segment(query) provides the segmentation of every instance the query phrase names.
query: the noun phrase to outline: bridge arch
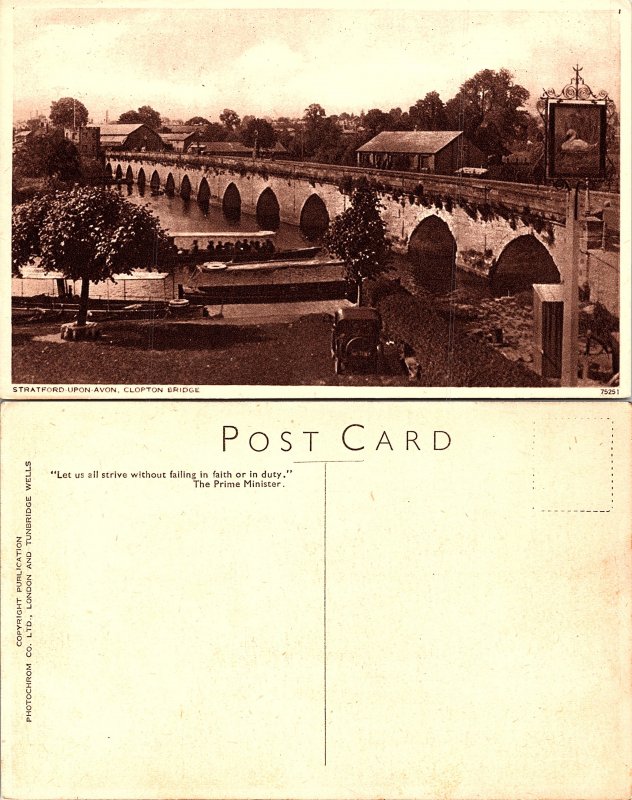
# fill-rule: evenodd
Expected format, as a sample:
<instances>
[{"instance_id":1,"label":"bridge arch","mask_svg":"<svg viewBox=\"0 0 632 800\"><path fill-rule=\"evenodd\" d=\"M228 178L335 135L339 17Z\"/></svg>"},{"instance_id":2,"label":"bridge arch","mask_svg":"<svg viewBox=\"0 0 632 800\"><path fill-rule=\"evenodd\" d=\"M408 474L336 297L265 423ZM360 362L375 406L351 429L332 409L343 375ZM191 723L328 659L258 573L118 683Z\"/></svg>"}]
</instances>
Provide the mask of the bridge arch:
<instances>
[{"instance_id":1,"label":"bridge arch","mask_svg":"<svg viewBox=\"0 0 632 800\"><path fill-rule=\"evenodd\" d=\"M181 182L180 189L180 194L183 199L188 201L190 199L192 191L192 186L188 175L184 175Z\"/></svg>"},{"instance_id":2,"label":"bridge arch","mask_svg":"<svg viewBox=\"0 0 632 800\"><path fill-rule=\"evenodd\" d=\"M199 186L197 196L197 201L199 205L203 208L203 210L207 211L210 203L211 193L209 185L205 177L201 179Z\"/></svg>"},{"instance_id":3,"label":"bridge arch","mask_svg":"<svg viewBox=\"0 0 632 800\"><path fill-rule=\"evenodd\" d=\"M140 190L144 190L146 183L146 175L144 169L141 167L138 172L137 177L137 183Z\"/></svg>"},{"instance_id":4,"label":"bridge arch","mask_svg":"<svg viewBox=\"0 0 632 800\"><path fill-rule=\"evenodd\" d=\"M447 223L436 215L430 215L421 221L410 236L408 247L408 259L411 264L412 271L415 281L435 292L444 292L453 290L456 286L456 257L457 247L455 239Z\"/></svg>"},{"instance_id":5,"label":"bridge arch","mask_svg":"<svg viewBox=\"0 0 632 800\"><path fill-rule=\"evenodd\" d=\"M299 227L302 233L306 235L308 239L316 239L323 235L329 225L329 214L326 205L320 196L314 193L308 197L301 210Z\"/></svg>"},{"instance_id":6,"label":"bridge arch","mask_svg":"<svg viewBox=\"0 0 632 800\"><path fill-rule=\"evenodd\" d=\"M280 222L280 209L278 200L275 194L271 188L267 187L261 194L258 199L256 207L256 217L259 224L262 228L278 229Z\"/></svg>"},{"instance_id":7,"label":"bridge arch","mask_svg":"<svg viewBox=\"0 0 632 800\"><path fill-rule=\"evenodd\" d=\"M128 165L126 172L126 176L125 179L126 183L131 184L133 183L134 179L133 171L131 165Z\"/></svg>"},{"instance_id":8,"label":"bridge arch","mask_svg":"<svg viewBox=\"0 0 632 800\"><path fill-rule=\"evenodd\" d=\"M107 182L112 181L113 177L113 173L112 166L108 161L105 166L105 178Z\"/></svg>"},{"instance_id":9,"label":"bridge arch","mask_svg":"<svg viewBox=\"0 0 632 800\"><path fill-rule=\"evenodd\" d=\"M560 283L561 277L553 258L546 247L532 234L525 234L515 238L506 245L495 264L490 268L489 279L492 291L497 294L512 293L530 289L534 283Z\"/></svg>"},{"instance_id":10,"label":"bridge arch","mask_svg":"<svg viewBox=\"0 0 632 800\"><path fill-rule=\"evenodd\" d=\"M115 179L120 182L123 178L123 172L121 164L119 163L116 168L115 173Z\"/></svg>"},{"instance_id":11,"label":"bridge arch","mask_svg":"<svg viewBox=\"0 0 632 800\"><path fill-rule=\"evenodd\" d=\"M153 171L150 181L151 190L156 192L160 189L161 183L160 176L157 170Z\"/></svg>"},{"instance_id":12,"label":"bridge arch","mask_svg":"<svg viewBox=\"0 0 632 800\"><path fill-rule=\"evenodd\" d=\"M238 220L241 214L241 195L235 183L231 182L227 187L224 193L222 205L224 215L231 220Z\"/></svg>"},{"instance_id":13,"label":"bridge arch","mask_svg":"<svg viewBox=\"0 0 632 800\"><path fill-rule=\"evenodd\" d=\"M173 175L171 172L169 172L165 183L165 194L169 196L175 196L175 183Z\"/></svg>"}]
</instances>

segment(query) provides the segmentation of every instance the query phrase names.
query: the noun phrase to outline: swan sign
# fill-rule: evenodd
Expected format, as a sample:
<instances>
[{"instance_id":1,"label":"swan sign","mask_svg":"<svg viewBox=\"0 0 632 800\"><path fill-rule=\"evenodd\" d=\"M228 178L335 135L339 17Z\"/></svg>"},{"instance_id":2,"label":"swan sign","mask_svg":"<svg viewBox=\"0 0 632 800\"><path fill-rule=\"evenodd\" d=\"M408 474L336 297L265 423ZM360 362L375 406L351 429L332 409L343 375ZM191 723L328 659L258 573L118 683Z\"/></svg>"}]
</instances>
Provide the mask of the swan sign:
<instances>
[{"instance_id":1,"label":"swan sign","mask_svg":"<svg viewBox=\"0 0 632 800\"><path fill-rule=\"evenodd\" d=\"M604 179L605 175L606 157L606 101L583 101L549 100L548 107L547 153L548 178Z\"/></svg>"}]
</instances>

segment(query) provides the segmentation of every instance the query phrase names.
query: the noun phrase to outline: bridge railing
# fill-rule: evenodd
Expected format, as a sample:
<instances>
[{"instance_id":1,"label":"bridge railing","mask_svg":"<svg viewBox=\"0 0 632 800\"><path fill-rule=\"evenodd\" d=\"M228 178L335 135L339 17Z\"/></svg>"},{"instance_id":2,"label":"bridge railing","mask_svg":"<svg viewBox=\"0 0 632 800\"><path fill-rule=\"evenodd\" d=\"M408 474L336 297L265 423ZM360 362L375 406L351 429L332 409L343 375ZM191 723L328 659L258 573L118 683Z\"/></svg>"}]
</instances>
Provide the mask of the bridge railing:
<instances>
[{"instance_id":1,"label":"bridge railing","mask_svg":"<svg viewBox=\"0 0 632 800\"><path fill-rule=\"evenodd\" d=\"M471 177L372 169L352 166L230 156L217 156L155 152L107 151L108 158L163 164L184 168L190 167L207 170L226 169L241 172L247 172L340 185L345 179L372 178L386 192L397 190L405 194L417 194L424 190L429 193L451 198L456 201L475 205L496 204L521 213L526 210L557 222L564 222L566 210L566 191L550 186L528 184ZM591 208L602 207L607 203L618 216L619 194L592 191L588 197L583 191L580 196L580 212L587 211L587 202Z\"/></svg>"}]
</instances>

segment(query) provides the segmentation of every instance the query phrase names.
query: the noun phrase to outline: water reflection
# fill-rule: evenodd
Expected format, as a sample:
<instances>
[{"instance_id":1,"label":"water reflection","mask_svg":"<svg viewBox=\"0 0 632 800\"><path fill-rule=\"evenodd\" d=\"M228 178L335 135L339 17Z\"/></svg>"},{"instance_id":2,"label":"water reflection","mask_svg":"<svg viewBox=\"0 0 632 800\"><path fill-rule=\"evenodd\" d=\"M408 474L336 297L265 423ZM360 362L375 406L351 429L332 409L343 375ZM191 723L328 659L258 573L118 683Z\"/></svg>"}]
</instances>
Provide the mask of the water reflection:
<instances>
[{"instance_id":1,"label":"water reflection","mask_svg":"<svg viewBox=\"0 0 632 800\"><path fill-rule=\"evenodd\" d=\"M284 223L269 217L262 217L259 223L254 215L244 213L232 206L225 209L220 206L208 204L199 205L195 200L184 200L181 196L165 194L146 196L145 187L126 184L125 188L129 200L138 204L147 205L159 219L162 227L171 231L196 232L214 232L231 231L248 233L260 230L274 230L276 221L276 234L275 245L277 249L289 249L314 244L314 239L302 233L298 227Z\"/></svg>"}]
</instances>

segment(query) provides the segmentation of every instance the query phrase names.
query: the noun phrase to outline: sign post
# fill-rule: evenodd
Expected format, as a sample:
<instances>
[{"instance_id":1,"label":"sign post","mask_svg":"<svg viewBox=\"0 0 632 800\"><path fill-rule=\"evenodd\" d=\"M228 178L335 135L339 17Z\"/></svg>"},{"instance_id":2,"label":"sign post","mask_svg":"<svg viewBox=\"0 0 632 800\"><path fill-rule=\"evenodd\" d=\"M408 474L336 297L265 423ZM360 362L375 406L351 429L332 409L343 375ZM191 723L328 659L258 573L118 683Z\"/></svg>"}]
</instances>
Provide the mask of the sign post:
<instances>
[{"instance_id":1,"label":"sign post","mask_svg":"<svg viewBox=\"0 0 632 800\"><path fill-rule=\"evenodd\" d=\"M561 386L577 387L578 379L579 298L578 286L579 282L579 242L580 226L578 218L578 186L567 189L566 222L566 234L567 238L566 255L566 269L562 280L563 284L563 320Z\"/></svg>"},{"instance_id":2,"label":"sign post","mask_svg":"<svg viewBox=\"0 0 632 800\"><path fill-rule=\"evenodd\" d=\"M581 221L579 217L579 186L588 184L588 180L604 180L606 170L606 146L607 114L614 112L614 105L604 90L595 94L580 75L581 69L578 64L574 69L575 78L558 93L554 89L545 90L538 103L538 109L544 118L546 142L545 151L546 177L565 186L567 190L566 221L566 244L562 274L564 310L563 315L561 386L576 387L578 380L579 298L579 241Z\"/></svg>"}]
</instances>

